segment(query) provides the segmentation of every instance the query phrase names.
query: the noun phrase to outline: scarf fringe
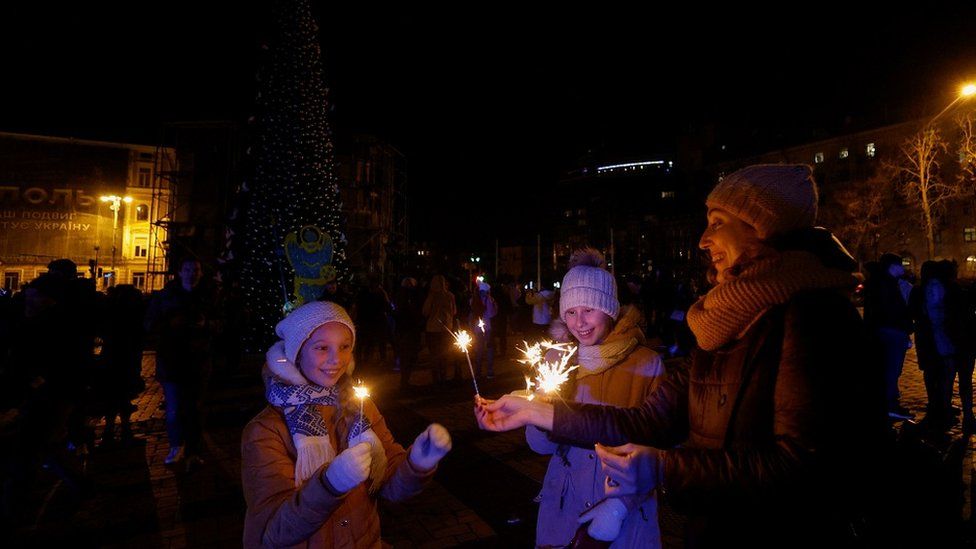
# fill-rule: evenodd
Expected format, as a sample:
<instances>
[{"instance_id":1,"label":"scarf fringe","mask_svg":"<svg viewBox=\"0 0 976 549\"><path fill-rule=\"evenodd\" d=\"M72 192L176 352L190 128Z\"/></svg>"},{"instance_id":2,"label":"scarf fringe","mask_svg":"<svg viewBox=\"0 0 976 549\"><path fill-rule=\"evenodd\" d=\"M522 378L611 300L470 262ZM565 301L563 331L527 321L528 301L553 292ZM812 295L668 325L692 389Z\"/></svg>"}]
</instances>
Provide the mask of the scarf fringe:
<instances>
[{"instance_id":1,"label":"scarf fringe","mask_svg":"<svg viewBox=\"0 0 976 549\"><path fill-rule=\"evenodd\" d=\"M300 487L310 478L314 475L323 464L330 463L336 458L336 452L328 436L322 437L310 437L295 435L295 440L297 455L295 470L295 486Z\"/></svg>"}]
</instances>

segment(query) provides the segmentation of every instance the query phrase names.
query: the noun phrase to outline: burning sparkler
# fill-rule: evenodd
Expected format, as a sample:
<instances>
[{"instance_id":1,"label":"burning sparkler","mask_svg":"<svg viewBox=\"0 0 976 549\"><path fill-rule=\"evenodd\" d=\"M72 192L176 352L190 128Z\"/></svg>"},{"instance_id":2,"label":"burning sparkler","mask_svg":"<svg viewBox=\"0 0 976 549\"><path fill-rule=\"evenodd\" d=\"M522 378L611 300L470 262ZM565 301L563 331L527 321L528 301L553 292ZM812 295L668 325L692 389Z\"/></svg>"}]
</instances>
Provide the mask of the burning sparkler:
<instances>
[{"instance_id":1,"label":"burning sparkler","mask_svg":"<svg viewBox=\"0 0 976 549\"><path fill-rule=\"evenodd\" d=\"M364 400L370 396L368 388L364 386L360 378L357 385L353 387L355 397L360 400L360 425L364 424L363 423L364 411Z\"/></svg>"},{"instance_id":2,"label":"burning sparkler","mask_svg":"<svg viewBox=\"0 0 976 549\"><path fill-rule=\"evenodd\" d=\"M546 394L552 394L557 393L561 385L569 379L569 373L579 367L578 365L569 366L569 362L576 351L576 347L569 343L558 343L544 340L531 345L524 341L525 349L519 349L525 357L520 362L527 365L535 374L534 382L527 377L527 388L530 392L532 387ZM551 349L560 353L560 358L555 361L549 361L544 357Z\"/></svg>"},{"instance_id":3,"label":"burning sparkler","mask_svg":"<svg viewBox=\"0 0 976 549\"><path fill-rule=\"evenodd\" d=\"M476 395L480 400L480 393L473 367L470 357L469 350L472 340L471 334L464 330L460 330L456 333L452 331L442 322L442 324L455 341L455 345L464 352L469 366L469 370L471 374Z\"/></svg>"}]
</instances>

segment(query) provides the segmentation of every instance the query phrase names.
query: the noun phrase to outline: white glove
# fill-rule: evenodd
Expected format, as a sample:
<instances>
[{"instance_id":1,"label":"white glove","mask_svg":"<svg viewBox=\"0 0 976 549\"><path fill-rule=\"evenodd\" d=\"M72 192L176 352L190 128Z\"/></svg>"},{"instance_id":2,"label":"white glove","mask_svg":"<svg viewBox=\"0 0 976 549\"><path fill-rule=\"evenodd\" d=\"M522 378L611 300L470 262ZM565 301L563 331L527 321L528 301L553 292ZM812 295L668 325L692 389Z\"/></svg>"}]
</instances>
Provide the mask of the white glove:
<instances>
[{"instance_id":1,"label":"white glove","mask_svg":"<svg viewBox=\"0 0 976 549\"><path fill-rule=\"evenodd\" d=\"M369 488L370 493L374 493L381 487L388 463L384 447L372 429L368 429L349 441L350 446L360 443L366 443L370 445L370 456L371 462L369 474L371 481Z\"/></svg>"},{"instance_id":2,"label":"white glove","mask_svg":"<svg viewBox=\"0 0 976 549\"><path fill-rule=\"evenodd\" d=\"M363 442L346 449L335 458L328 467L325 473L326 477L333 488L342 493L350 490L367 479L370 471L371 462L370 453L370 444Z\"/></svg>"},{"instance_id":3,"label":"white glove","mask_svg":"<svg viewBox=\"0 0 976 549\"><path fill-rule=\"evenodd\" d=\"M601 541L612 542L618 537L622 523L628 514L628 510L625 504L618 498L607 498L581 515L577 522L581 524L591 521L587 531L592 538Z\"/></svg>"},{"instance_id":4,"label":"white glove","mask_svg":"<svg viewBox=\"0 0 976 549\"><path fill-rule=\"evenodd\" d=\"M446 428L439 424L433 423L415 439L410 451L409 460L417 469L424 471L432 470L437 464L450 450L452 446L451 438Z\"/></svg>"}]
</instances>

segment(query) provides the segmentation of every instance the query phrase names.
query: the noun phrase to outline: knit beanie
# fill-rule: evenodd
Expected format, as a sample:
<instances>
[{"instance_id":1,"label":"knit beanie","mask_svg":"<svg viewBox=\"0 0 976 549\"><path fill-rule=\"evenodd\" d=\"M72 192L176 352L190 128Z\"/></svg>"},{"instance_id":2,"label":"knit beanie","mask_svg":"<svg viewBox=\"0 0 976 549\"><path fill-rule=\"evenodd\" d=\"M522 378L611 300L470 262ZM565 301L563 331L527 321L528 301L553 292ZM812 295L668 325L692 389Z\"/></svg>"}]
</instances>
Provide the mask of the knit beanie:
<instances>
[{"instance_id":1,"label":"knit beanie","mask_svg":"<svg viewBox=\"0 0 976 549\"><path fill-rule=\"evenodd\" d=\"M802 165L765 164L746 167L723 178L710 193L706 201L707 207L725 210L755 228L761 240L796 229L813 227L816 221L818 194L810 166Z\"/></svg>"},{"instance_id":2,"label":"knit beanie","mask_svg":"<svg viewBox=\"0 0 976 549\"><path fill-rule=\"evenodd\" d=\"M596 250L591 248L575 251L570 260L570 269L563 278L560 288L560 318L564 320L566 311L574 307L583 306L599 310L616 320L619 313L620 306L617 297L617 290L616 283L613 277L604 267L605 263L602 254Z\"/></svg>"},{"instance_id":3,"label":"knit beanie","mask_svg":"<svg viewBox=\"0 0 976 549\"><path fill-rule=\"evenodd\" d=\"M356 331L353 322L345 309L336 303L325 301L317 301L302 305L293 311L276 325L275 331L278 336L284 340L285 355L292 364L296 363L297 356L302 346L317 328L329 322L338 322L346 326L352 333L354 346Z\"/></svg>"}]
</instances>

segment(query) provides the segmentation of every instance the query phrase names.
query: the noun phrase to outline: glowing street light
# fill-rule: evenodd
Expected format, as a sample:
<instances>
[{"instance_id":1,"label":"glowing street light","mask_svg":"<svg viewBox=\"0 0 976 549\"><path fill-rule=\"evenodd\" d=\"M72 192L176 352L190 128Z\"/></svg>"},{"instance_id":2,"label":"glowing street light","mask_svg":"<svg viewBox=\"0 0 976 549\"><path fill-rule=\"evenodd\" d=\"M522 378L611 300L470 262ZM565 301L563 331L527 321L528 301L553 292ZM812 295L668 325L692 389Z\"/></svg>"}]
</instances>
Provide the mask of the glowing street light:
<instances>
[{"instance_id":1,"label":"glowing street light","mask_svg":"<svg viewBox=\"0 0 976 549\"><path fill-rule=\"evenodd\" d=\"M976 94L976 83L966 83L961 87L957 96L927 123L926 127L932 125L935 121L961 101L969 98Z\"/></svg>"},{"instance_id":2,"label":"glowing street light","mask_svg":"<svg viewBox=\"0 0 976 549\"><path fill-rule=\"evenodd\" d=\"M132 197L127 196L123 197L116 195L104 195L100 197L100 201L110 203L109 207L113 214L112 252L111 262L112 282L113 286L115 283L115 271L116 247L118 223L119 212L122 202L128 204L133 201Z\"/></svg>"}]
</instances>

